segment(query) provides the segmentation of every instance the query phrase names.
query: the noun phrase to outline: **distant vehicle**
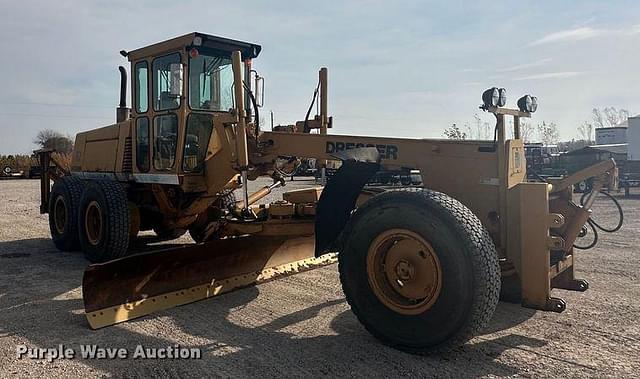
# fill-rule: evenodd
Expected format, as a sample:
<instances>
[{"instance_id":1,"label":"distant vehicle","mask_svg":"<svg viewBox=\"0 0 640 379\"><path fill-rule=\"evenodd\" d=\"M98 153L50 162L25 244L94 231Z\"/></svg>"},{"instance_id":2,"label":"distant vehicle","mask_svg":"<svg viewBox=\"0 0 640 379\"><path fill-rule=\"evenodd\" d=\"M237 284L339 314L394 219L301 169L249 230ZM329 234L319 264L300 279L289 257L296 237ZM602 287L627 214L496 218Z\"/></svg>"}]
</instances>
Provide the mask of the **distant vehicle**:
<instances>
[{"instance_id":1,"label":"distant vehicle","mask_svg":"<svg viewBox=\"0 0 640 379\"><path fill-rule=\"evenodd\" d=\"M40 178L41 174L41 167L39 166L31 166L26 177L28 178L37 179L35 178Z\"/></svg>"},{"instance_id":2,"label":"distant vehicle","mask_svg":"<svg viewBox=\"0 0 640 379\"><path fill-rule=\"evenodd\" d=\"M561 154L557 145L545 145L542 143L525 143L525 154L527 165L527 172L528 178L533 180L540 179L544 179L548 177L561 176L567 172L560 163Z\"/></svg>"},{"instance_id":3,"label":"distant vehicle","mask_svg":"<svg viewBox=\"0 0 640 379\"><path fill-rule=\"evenodd\" d=\"M630 173L632 174L626 173L628 174L622 174L619 179L619 188L623 189L625 193L625 196L630 196L630 187L640 187L640 174Z\"/></svg>"},{"instance_id":4,"label":"distant vehicle","mask_svg":"<svg viewBox=\"0 0 640 379\"><path fill-rule=\"evenodd\" d=\"M21 171L14 170L11 166L5 165L0 172L0 178L19 178L23 177L24 173L25 172Z\"/></svg>"},{"instance_id":5,"label":"distant vehicle","mask_svg":"<svg viewBox=\"0 0 640 379\"><path fill-rule=\"evenodd\" d=\"M400 184L404 186L415 185L422 185L422 178L419 170L399 169L401 170L383 170L379 171L369 180L368 185L396 185Z\"/></svg>"},{"instance_id":6,"label":"distant vehicle","mask_svg":"<svg viewBox=\"0 0 640 379\"><path fill-rule=\"evenodd\" d=\"M546 155L551 157L555 157L560 155L560 151L558 146L556 145L542 145L542 151L543 155Z\"/></svg>"},{"instance_id":7,"label":"distant vehicle","mask_svg":"<svg viewBox=\"0 0 640 379\"><path fill-rule=\"evenodd\" d=\"M406 168L393 170L381 170L374 174L367 183L367 186L392 186L396 185L409 186L417 186L422 185L423 181L420 171ZM328 181L337 171L337 168L326 168L326 175ZM316 177L319 177L319 170L316 174Z\"/></svg>"},{"instance_id":8,"label":"distant vehicle","mask_svg":"<svg viewBox=\"0 0 640 379\"><path fill-rule=\"evenodd\" d=\"M302 176L307 177L312 176L316 176L317 171L316 166L316 159L312 158L302 158L300 165L296 169L293 176Z\"/></svg>"}]
</instances>

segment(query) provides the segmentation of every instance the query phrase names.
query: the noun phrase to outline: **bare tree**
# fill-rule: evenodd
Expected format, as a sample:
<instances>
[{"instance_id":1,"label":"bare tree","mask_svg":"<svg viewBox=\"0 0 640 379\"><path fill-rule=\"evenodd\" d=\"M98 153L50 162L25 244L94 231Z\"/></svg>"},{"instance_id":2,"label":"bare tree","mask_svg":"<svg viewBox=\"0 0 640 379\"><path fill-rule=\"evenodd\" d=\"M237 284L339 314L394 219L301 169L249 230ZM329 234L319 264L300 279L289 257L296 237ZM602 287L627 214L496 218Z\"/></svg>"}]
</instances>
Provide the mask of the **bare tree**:
<instances>
[{"instance_id":1,"label":"bare tree","mask_svg":"<svg viewBox=\"0 0 640 379\"><path fill-rule=\"evenodd\" d=\"M471 139L482 140L487 140L493 138L491 131L491 125L487 122L483 122L476 112L474 115L474 129L468 124L470 123L465 123L466 135Z\"/></svg>"},{"instance_id":2,"label":"bare tree","mask_svg":"<svg viewBox=\"0 0 640 379\"><path fill-rule=\"evenodd\" d=\"M624 121L629 117L630 113L627 109L617 109L613 107L605 107L602 111L596 107L592 111L592 117L593 125L597 128L608 127L612 127L617 125Z\"/></svg>"},{"instance_id":3,"label":"bare tree","mask_svg":"<svg viewBox=\"0 0 640 379\"><path fill-rule=\"evenodd\" d=\"M631 113L627 110L625 109L621 109L618 111L621 122L626 120L629 118L630 114Z\"/></svg>"},{"instance_id":4,"label":"bare tree","mask_svg":"<svg viewBox=\"0 0 640 379\"><path fill-rule=\"evenodd\" d=\"M601 111L597 108L593 108L592 113L593 124L594 124L596 128L601 128L606 126L604 117L603 116Z\"/></svg>"},{"instance_id":5,"label":"bare tree","mask_svg":"<svg viewBox=\"0 0 640 379\"><path fill-rule=\"evenodd\" d=\"M33 141L35 144L40 146L41 148L54 149L59 152L64 153L70 153L73 149L73 142L70 137L64 135L56 131L49 129L44 129L39 131Z\"/></svg>"},{"instance_id":6,"label":"bare tree","mask_svg":"<svg viewBox=\"0 0 640 379\"><path fill-rule=\"evenodd\" d=\"M491 129L492 131L491 125L487 122L483 122L482 127L482 139L486 140L491 139L493 138Z\"/></svg>"},{"instance_id":7,"label":"bare tree","mask_svg":"<svg viewBox=\"0 0 640 379\"><path fill-rule=\"evenodd\" d=\"M444 135L449 139L461 140L465 140L467 136L467 134L466 133L461 131L459 127L454 123L449 127L444 130Z\"/></svg>"},{"instance_id":8,"label":"bare tree","mask_svg":"<svg viewBox=\"0 0 640 379\"><path fill-rule=\"evenodd\" d=\"M620 116L618 110L614 107L605 107L603 112L605 116L605 118L609 125L612 126L616 125L620 123Z\"/></svg>"},{"instance_id":9,"label":"bare tree","mask_svg":"<svg viewBox=\"0 0 640 379\"><path fill-rule=\"evenodd\" d=\"M582 140L574 140L562 142L559 142L558 145L559 151L566 152L568 152L583 148L591 144L585 140L580 139Z\"/></svg>"},{"instance_id":10,"label":"bare tree","mask_svg":"<svg viewBox=\"0 0 640 379\"><path fill-rule=\"evenodd\" d=\"M593 124L586 121L584 121L578 128L579 139L585 141L589 143L593 142L593 138L594 126Z\"/></svg>"},{"instance_id":11,"label":"bare tree","mask_svg":"<svg viewBox=\"0 0 640 379\"><path fill-rule=\"evenodd\" d=\"M482 123L481 119L477 113L474 114L474 119L476 127L476 139L482 139L480 138L481 130L481 123Z\"/></svg>"},{"instance_id":12,"label":"bare tree","mask_svg":"<svg viewBox=\"0 0 640 379\"><path fill-rule=\"evenodd\" d=\"M528 121L523 119L520 119L520 136L522 140L526 143L531 142L531 140L534 134L535 130L535 129L532 124Z\"/></svg>"},{"instance_id":13,"label":"bare tree","mask_svg":"<svg viewBox=\"0 0 640 379\"><path fill-rule=\"evenodd\" d=\"M541 141L544 145L548 145L555 144L559 141L559 132L557 126L554 122L547 123L543 120L542 124L538 124L538 133Z\"/></svg>"}]
</instances>

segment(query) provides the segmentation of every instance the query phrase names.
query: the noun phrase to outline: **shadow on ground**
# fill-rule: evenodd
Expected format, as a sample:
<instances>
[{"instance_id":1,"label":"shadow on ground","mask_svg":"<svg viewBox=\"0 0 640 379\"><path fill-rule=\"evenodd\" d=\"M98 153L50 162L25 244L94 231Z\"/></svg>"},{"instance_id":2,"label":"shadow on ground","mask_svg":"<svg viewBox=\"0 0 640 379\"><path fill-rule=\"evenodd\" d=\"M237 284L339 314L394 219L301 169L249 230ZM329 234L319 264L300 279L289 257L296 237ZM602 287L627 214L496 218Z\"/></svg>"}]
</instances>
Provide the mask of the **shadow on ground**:
<instances>
[{"instance_id":1,"label":"shadow on ground","mask_svg":"<svg viewBox=\"0 0 640 379\"><path fill-rule=\"evenodd\" d=\"M181 341L166 340L163 335L184 336L197 341L196 346L202 349L203 359L187 361L165 360L81 360L83 364L117 376L174 376L195 375L218 376L401 376L449 376L514 375L519 372L517 368L501 363L497 358L508 349L541 346L547 342L507 332L510 328L529 319L535 312L515 305L500 303L486 334L452 353L424 357L406 354L380 344L359 324L341 297L320 302L273 319L260 320L256 315L243 322L232 321L242 308L251 305L259 295L260 287L245 288L216 298L162 312L120 325L95 331L90 330L84 316L80 290L81 279L86 262L80 253L59 253L48 239L31 239L18 241L0 242L0 337L15 336L25 338L33 347L54 347L60 344L76 348L82 344L97 344L102 347L123 347L132 352L139 343L147 347L165 347ZM332 315L328 326L316 324L320 313ZM311 281L299 280L309 287L315 284ZM287 301L280 296L273 301ZM489 333L500 332L496 338Z\"/></svg>"}]
</instances>

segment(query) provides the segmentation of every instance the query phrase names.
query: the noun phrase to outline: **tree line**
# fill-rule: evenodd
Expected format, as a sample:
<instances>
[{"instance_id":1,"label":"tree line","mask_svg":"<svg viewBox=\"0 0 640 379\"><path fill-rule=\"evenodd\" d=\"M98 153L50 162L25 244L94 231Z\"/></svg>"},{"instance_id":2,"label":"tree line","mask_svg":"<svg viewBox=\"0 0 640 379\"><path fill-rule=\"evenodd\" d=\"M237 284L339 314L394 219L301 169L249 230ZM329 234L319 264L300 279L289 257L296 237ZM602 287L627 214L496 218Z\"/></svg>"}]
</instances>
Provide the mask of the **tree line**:
<instances>
[{"instance_id":1,"label":"tree line","mask_svg":"<svg viewBox=\"0 0 640 379\"><path fill-rule=\"evenodd\" d=\"M558 144L561 149L572 150L593 144L595 141L595 130L599 128L610 127L618 125L626 120L630 116L630 112L625 109L618 109L612 106L603 108L593 108L591 114L590 120L584 121L576 128L576 137L570 141L560 142L560 135L557 124L551 121L543 121L535 125L529 121L524 119L520 119L520 134L524 142L541 142L546 145ZM485 140L489 140L494 138L494 126L482 121L476 112L473 123L466 123L461 127L455 123L444 129L444 136L449 139L466 140L464 139ZM508 130L512 133L513 120L509 120Z\"/></svg>"},{"instance_id":2,"label":"tree line","mask_svg":"<svg viewBox=\"0 0 640 379\"><path fill-rule=\"evenodd\" d=\"M454 123L444 130L444 136L449 139L464 140L468 139L477 140L489 140L494 138L494 127L487 122L478 122L479 118L476 113L476 122L473 128L469 124L465 124L463 128ZM521 138L526 142L530 142L535 139L546 144L553 144L558 142L559 138L559 133L558 128L555 122L551 122L543 121L535 126L530 122L520 118L520 130ZM512 135L513 129L513 120L509 120L508 130Z\"/></svg>"},{"instance_id":3,"label":"tree line","mask_svg":"<svg viewBox=\"0 0 640 379\"><path fill-rule=\"evenodd\" d=\"M57 131L50 129L44 129L39 131L33 141L33 143L42 149L52 149L56 150L61 162L70 162L70 155L73 149L73 141L70 136L65 135ZM0 155L0 170L4 171L7 167L10 172L28 171L30 167L38 165L37 154L17 154L15 155Z\"/></svg>"}]
</instances>

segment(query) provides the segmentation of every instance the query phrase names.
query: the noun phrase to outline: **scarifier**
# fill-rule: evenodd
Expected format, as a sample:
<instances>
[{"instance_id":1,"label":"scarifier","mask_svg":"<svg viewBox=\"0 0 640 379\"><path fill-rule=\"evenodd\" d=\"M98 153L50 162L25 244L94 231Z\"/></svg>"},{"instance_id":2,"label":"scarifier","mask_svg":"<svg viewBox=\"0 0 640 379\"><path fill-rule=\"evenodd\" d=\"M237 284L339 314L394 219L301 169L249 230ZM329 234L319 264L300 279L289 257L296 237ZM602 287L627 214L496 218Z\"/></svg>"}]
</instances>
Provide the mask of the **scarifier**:
<instances>
[{"instance_id":1,"label":"scarifier","mask_svg":"<svg viewBox=\"0 0 640 379\"><path fill-rule=\"evenodd\" d=\"M526 95L518 101L518 110L505 108L506 92L496 87L484 92L482 109L496 116L495 139L486 141L388 138L327 134L333 123L327 109L328 71L322 67L314 98L319 104L319 115L310 118L313 102L304 120L279 131L261 131L258 114L264 95L264 80L251 66L261 49L258 45L195 32L123 54L131 62L132 108L126 107L127 72L122 66L120 100L116 124L77 134L70 169L66 172L49 151L39 151L42 166L41 213L49 213L52 240L60 250L82 250L91 263L83 277L83 295L87 319L92 328L103 327L254 284L339 261L340 280L350 307L366 328L383 342L412 353L448 350L472 338L491 318L500 295L535 309L563 312L566 302L550 295L553 288L584 291L588 282L574 278L574 241L584 234L594 196L604 187L614 188L617 171L613 160L591 167L564 179L528 183L523 143L520 137L520 118L529 117L538 105L536 99ZM283 185L282 168L302 158L315 158L321 171L338 159L341 168L322 186L283 193L282 200L260 205L260 200ZM365 184L380 169L420 172L422 187L371 190ZM160 239L173 239L188 231L197 243L140 249L138 233L153 229ZM593 190L581 207L572 201L572 185L593 177ZM247 182L262 176L271 176L274 183L249 194ZM508 138L506 118L513 117L513 138Z\"/></svg>"}]
</instances>

